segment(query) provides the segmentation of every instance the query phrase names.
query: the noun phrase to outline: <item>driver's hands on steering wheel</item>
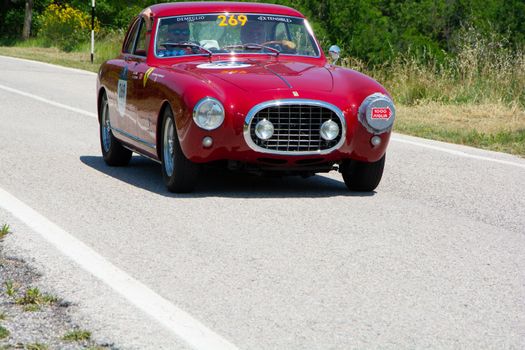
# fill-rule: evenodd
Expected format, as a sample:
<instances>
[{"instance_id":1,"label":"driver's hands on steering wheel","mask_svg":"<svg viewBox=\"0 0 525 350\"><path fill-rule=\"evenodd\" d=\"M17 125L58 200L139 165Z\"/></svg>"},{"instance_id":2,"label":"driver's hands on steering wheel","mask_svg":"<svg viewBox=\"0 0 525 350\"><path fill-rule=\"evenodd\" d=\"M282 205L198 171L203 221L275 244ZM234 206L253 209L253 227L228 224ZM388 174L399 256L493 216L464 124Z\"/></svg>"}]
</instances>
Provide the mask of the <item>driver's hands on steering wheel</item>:
<instances>
[{"instance_id":1,"label":"driver's hands on steering wheel","mask_svg":"<svg viewBox=\"0 0 525 350\"><path fill-rule=\"evenodd\" d=\"M295 53L296 51L296 45L293 41L286 40L282 39L284 40L277 40L265 42L262 45L275 48L276 49L280 52L289 53Z\"/></svg>"}]
</instances>

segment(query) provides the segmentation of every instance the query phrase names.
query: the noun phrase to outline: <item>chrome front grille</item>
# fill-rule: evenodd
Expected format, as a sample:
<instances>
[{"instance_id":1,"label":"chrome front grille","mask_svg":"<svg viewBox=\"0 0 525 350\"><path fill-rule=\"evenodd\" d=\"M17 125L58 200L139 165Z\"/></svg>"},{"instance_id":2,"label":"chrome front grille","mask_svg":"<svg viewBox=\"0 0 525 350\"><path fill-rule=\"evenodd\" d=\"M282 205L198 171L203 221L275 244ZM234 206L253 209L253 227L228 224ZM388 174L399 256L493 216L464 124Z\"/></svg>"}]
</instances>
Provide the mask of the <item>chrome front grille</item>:
<instances>
[{"instance_id":1,"label":"chrome front grille","mask_svg":"<svg viewBox=\"0 0 525 350\"><path fill-rule=\"evenodd\" d=\"M346 127L342 113L337 107L320 101L304 100L282 100L263 103L253 108L246 119L245 128L245 138L250 146L256 150L267 153L288 154L313 154L326 153L342 145ZM269 140L261 140L255 135L255 124L264 119L269 120L274 126L274 134ZM330 119L338 124L340 131L336 139L329 141L322 139L320 133L321 124Z\"/></svg>"}]
</instances>

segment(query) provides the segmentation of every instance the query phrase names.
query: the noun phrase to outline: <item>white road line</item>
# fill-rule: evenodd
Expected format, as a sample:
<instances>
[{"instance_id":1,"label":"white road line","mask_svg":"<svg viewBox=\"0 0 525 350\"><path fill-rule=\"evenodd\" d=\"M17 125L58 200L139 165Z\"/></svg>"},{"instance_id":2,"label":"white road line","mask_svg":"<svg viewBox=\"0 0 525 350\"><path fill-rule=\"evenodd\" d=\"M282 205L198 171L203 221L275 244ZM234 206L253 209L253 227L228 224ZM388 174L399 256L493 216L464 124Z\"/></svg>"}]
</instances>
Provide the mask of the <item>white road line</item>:
<instances>
[{"instance_id":1,"label":"white road line","mask_svg":"<svg viewBox=\"0 0 525 350\"><path fill-rule=\"evenodd\" d=\"M34 99L51 105L71 111L80 114L91 117L97 118L97 114L80 109L63 104L44 98L36 95L15 89L2 85L0 85L0 89Z\"/></svg>"},{"instance_id":2,"label":"white road line","mask_svg":"<svg viewBox=\"0 0 525 350\"><path fill-rule=\"evenodd\" d=\"M58 226L0 187L0 207L10 212L53 245L62 253L67 256L87 271L102 281L128 300L132 304L156 320L193 348L199 350L233 350L238 348L211 330L187 313L174 305L143 284L113 265L91 248Z\"/></svg>"},{"instance_id":3,"label":"white road line","mask_svg":"<svg viewBox=\"0 0 525 350\"><path fill-rule=\"evenodd\" d=\"M64 70L80 73L88 75L97 75L96 73L80 69L62 66L34 60L20 58L8 56L0 55L1 60L2 59L8 59L17 61L21 61L30 63L35 64L46 66L53 68L58 68Z\"/></svg>"},{"instance_id":4,"label":"white road line","mask_svg":"<svg viewBox=\"0 0 525 350\"><path fill-rule=\"evenodd\" d=\"M392 135L391 140L402 143L408 144L439 151L462 157L475 159L480 160L493 162L508 165L523 168L525 169L525 163L520 163L504 160L488 157L470 154L465 152L449 149L442 147L426 144L421 142L406 140Z\"/></svg>"}]
</instances>

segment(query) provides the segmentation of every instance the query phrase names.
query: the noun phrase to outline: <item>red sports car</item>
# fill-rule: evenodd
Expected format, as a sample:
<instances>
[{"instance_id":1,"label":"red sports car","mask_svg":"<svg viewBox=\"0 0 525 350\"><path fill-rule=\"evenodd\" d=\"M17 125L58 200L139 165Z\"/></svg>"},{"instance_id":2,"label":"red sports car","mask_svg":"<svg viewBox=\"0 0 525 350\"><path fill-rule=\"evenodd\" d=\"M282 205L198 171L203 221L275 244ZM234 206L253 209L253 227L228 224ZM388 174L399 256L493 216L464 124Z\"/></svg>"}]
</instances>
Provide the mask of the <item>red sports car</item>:
<instances>
[{"instance_id":1,"label":"red sports car","mask_svg":"<svg viewBox=\"0 0 525 350\"><path fill-rule=\"evenodd\" d=\"M163 177L168 190L175 192L187 192L194 189L202 163L211 163L258 173L308 176L319 172L340 171L348 188L357 191L372 191L380 182L384 168L385 154L395 117L395 108L389 93L376 81L355 71L329 64L308 22L300 12L288 7L258 3L212 2L193 2L154 5L146 9L133 20L126 35L120 56L101 65L97 81L101 147L104 160L110 166L128 165L133 151L161 163ZM331 54L337 55L338 48L334 47Z\"/></svg>"}]
</instances>

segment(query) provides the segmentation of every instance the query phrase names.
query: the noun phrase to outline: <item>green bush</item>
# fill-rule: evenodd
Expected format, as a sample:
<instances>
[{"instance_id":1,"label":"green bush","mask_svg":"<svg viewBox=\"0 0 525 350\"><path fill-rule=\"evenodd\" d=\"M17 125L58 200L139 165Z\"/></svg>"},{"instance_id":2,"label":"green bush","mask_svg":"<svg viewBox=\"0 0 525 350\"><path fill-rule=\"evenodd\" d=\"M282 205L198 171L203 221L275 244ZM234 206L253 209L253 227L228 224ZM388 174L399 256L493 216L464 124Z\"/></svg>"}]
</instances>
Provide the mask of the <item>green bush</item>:
<instances>
[{"instance_id":1,"label":"green bush","mask_svg":"<svg viewBox=\"0 0 525 350\"><path fill-rule=\"evenodd\" d=\"M45 44L49 46L57 46L67 52L71 51L80 43L88 41L90 37L91 23L90 16L83 12L66 4L62 6L55 4L50 4L38 18L39 31L38 36L43 39ZM95 24L95 31L98 31L99 26L97 21Z\"/></svg>"}]
</instances>

